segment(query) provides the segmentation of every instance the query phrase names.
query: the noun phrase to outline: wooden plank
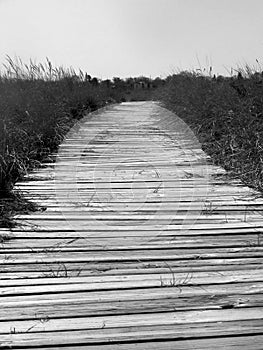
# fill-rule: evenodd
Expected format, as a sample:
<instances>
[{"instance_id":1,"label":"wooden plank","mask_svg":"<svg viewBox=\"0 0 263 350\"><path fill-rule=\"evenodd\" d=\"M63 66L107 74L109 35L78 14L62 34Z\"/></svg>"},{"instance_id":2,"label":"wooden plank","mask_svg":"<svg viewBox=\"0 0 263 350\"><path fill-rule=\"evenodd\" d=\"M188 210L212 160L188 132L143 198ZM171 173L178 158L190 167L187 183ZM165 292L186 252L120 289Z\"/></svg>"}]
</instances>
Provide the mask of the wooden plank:
<instances>
[{"instance_id":1,"label":"wooden plank","mask_svg":"<svg viewBox=\"0 0 263 350\"><path fill-rule=\"evenodd\" d=\"M48 293L41 293L41 289L37 294L12 295L8 296L2 295L0 301L1 307L16 307L26 305L41 305L47 303L53 304L67 300L71 303L84 300L88 303L98 303L100 302L111 303L117 300L120 302L127 300L131 301L142 300L168 299L172 299L203 298L210 297L210 299L216 303L217 298L230 296L233 295L239 295L243 302L243 303L248 302L250 295L258 294L262 295L263 282L250 282L225 284L221 284L220 287L216 284L193 286L188 286L184 284L179 288L177 287L139 288L119 290L117 298L116 300L116 290L99 291L81 291L63 292L57 293L53 290ZM205 308L206 304L200 304L200 308ZM242 308L242 301L240 305Z\"/></svg>"},{"instance_id":2,"label":"wooden plank","mask_svg":"<svg viewBox=\"0 0 263 350\"><path fill-rule=\"evenodd\" d=\"M148 226L140 227L133 227L121 226L113 228L105 226L105 227L94 226L90 229L89 227L79 227L76 231L72 228L68 227L48 227L25 226L23 231L18 229L6 230L1 230L2 234L12 239L26 239L35 238L39 239L54 238L66 239L75 238L84 239L90 237L102 238L107 237L119 237L123 235L127 237L145 236L158 238L163 237L174 239L176 239L181 236L193 236L197 238L199 236L204 237L212 235L214 240L219 236L225 235L226 236L231 234L237 237L240 235L254 233L261 239L263 232L263 228L255 223L241 226L237 222L236 227L231 227L229 223L225 224L223 228L211 227L210 224L206 227L197 223L196 224L182 227L173 225L165 226L160 229L156 226L151 230ZM9 241L4 241L3 247L7 245Z\"/></svg>"},{"instance_id":3,"label":"wooden plank","mask_svg":"<svg viewBox=\"0 0 263 350\"><path fill-rule=\"evenodd\" d=\"M245 324L234 322L227 322L227 324L210 323L208 324L190 325L187 333L185 326L167 327L160 326L158 332L156 327L145 327L141 330L139 327L128 329L130 330L120 328L117 332L114 328L107 332L107 329L100 330L86 331L56 332L56 334L47 332L38 334L34 333L28 334L16 334L7 336L2 335L3 345L7 346L12 344L13 339L15 339L16 343L21 346L29 345L30 346L47 344L48 345L60 344L64 345L71 344L79 344L79 343L92 345L96 344L109 344L124 343L138 341L143 341L145 346L147 340L161 340L165 341L170 340L181 339L186 338L185 342L188 343L188 340L192 338L200 338L206 336L210 337L216 334L220 334L222 336L229 336L233 334L246 333L251 336L259 330L260 326L257 321L251 320L250 324ZM209 342L210 338L206 338L206 341Z\"/></svg>"},{"instance_id":4,"label":"wooden plank","mask_svg":"<svg viewBox=\"0 0 263 350\"><path fill-rule=\"evenodd\" d=\"M255 319L261 328L262 326L263 308L259 307L256 308L209 310L181 311L160 313L138 314L97 317L84 317L61 319L53 319L51 318L43 322L41 317L34 320L14 321L9 321L1 323L0 334L10 334L10 329L15 329L17 333L29 333L52 332L55 328L56 332L70 330L86 330L119 328L142 327L146 326L150 327L172 325L176 326L189 324L212 323L225 322L225 332L227 332L229 328L227 326L228 322L243 321L251 321L244 324L250 325L248 324ZM252 334L256 330L252 327ZM197 332L201 332L200 326ZM188 329L185 333L189 333Z\"/></svg>"},{"instance_id":5,"label":"wooden plank","mask_svg":"<svg viewBox=\"0 0 263 350\"><path fill-rule=\"evenodd\" d=\"M115 290L137 288L155 288L153 287L179 288L185 285L194 286L216 284L220 287L220 284L229 283L258 282L263 282L263 275L261 270L255 271L249 275L250 271L241 270L237 272L225 271L221 273L216 271L211 271L203 273L201 272L190 273L192 272L163 274L130 275L96 276L70 277L63 275L57 278L51 277L52 278L44 277L36 280L32 279L20 280L22 279L8 280L1 280L0 295L2 296L41 293L49 293L53 292L58 293L63 292L86 291Z\"/></svg>"},{"instance_id":6,"label":"wooden plank","mask_svg":"<svg viewBox=\"0 0 263 350\"><path fill-rule=\"evenodd\" d=\"M240 295L215 295L179 296L174 294L169 296L169 298L165 297L159 294L157 299L144 299L140 300L136 299L136 295L133 295L131 300L126 300L122 301L115 298L109 302L102 300L98 300L95 302L88 302L83 297L80 301L76 294L74 298L60 300L60 295L57 295L57 300L46 300L43 302L40 297L36 303L24 303L23 298L17 307L14 303L5 304L1 303L2 310L0 316L0 321L27 320L32 319L34 320L37 316L46 315L50 318L85 317L131 314L140 314L143 309L143 313L162 313L174 311L205 310L212 309L216 310L226 308L233 309L257 307L263 307L263 298L262 294Z\"/></svg>"},{"instance_id":7,"label":"wooden plank","mask_svg":"<svg viewBox=\"0 0 263 350\"><path fill-rule=\"evenodd\" d=\"M130 249L134 250L142 248L155 249L183 248L206 247L230 247L253 246L260 246L263 241L263 235L259 234L249 234L231 235L227 235L217 236L216 241L214 235L198 236L183 236L151 235L147 236L147 241L139 242L140 235L136 236L134 244L131 241ZM14 238L4 243L0 249L0 252L8 254L16 250L20 252L32 251L33 249L44 250L49 249L54 251L58 250L65 251L72 251L82 249L86 251L91 250L91 251L96 250L104 244L104 238L98 234L96 238L97 245L95 244L87 246L85 237L79 237L78 239L54 238L42 238L42 239L33 237L19 238ZM111 237L111 248L114 250L123 249L124 245L119 233L116 237Z\"/></svg>"},{"instance_id":8,"label":"wooden plank","mask_svg":"<svg viewBox=\"0 0 263 350\"><path fill-rule=\"evenodd\" d=\"M263 257L263 247L249 247L229 248L183 249L179 248L177 249L143 250L123 250L115 251L104 246L100 250L92 252L54 252L50 251L25 253L0 254L0 263L4 265L12 263L12 264L35 263L40 262L44 263L55 262L86 262L127 261L143 261L164 260L168 262L170 260L193 259L204 259L227 258L240 258ZM86 241L90 244L89 240Z\"/></svg>"},{"instance_id":9,"label":"wooden plank","mask_svg":"<svg viewBox=\"0 0 263 350\"><path fill-rule=\"evenodd\" d=\"M230 350L262 350L263 335L253 335L241 336L235 335L237 336L220 337L220 339L216 338L194 339L178 340L178 341L163 339L161 340L141 342L112 343L111 338L106 344L92 345L87 345L78 343L78 345L58 347L54 346L42 349L57 350L62 350L60 349L69 350L119 350L188 350L192 349L199 350L223 350L221 349ZM19 348L22 350L28 350L30 345L29 341L26 348ZM30 347L31 350L38 350L40 348ZM8 343L3 343L3 346L11 343L10 339ZM16 336L13 335L14 342L16 342ZM79 337L79 334L76 334L76 338Z\"/></svg>"},{"instance_id":10,"label":"wooden plank","mask_svg":"<svg viewBox=\"0 0 263 350\"><path fill-rule=\"evenodd\" d=\"M12 262L1 267L0 275L2 279L24 278L41 277L81 276L98 275L120 275L156 273L175 272L215 271L236 270L257 269L262 267L263 258L237 259L208 259L186 260L171 260L168 262L161 260L154 260L150 262L135 261L111 262L74 262L66 263L54 262L48 263L42 262L30 264L12 264Z\"/></svg>"}]
</instances>

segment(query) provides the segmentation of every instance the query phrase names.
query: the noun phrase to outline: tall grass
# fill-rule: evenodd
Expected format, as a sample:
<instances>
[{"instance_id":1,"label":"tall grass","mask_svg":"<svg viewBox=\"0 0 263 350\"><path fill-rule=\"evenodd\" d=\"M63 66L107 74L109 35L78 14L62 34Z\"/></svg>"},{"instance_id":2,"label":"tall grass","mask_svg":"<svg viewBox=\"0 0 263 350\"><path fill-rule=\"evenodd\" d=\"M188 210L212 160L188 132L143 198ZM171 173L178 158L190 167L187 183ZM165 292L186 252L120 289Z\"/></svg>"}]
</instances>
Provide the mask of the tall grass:
<instances>
[{"instance_id":1,"label":"tall grass","mask_svg":"<svg viewBox=\"0 0 263 350\"><path fill-rule=\"evenodd\" d=\"M229 78L205 76L194 72L184 72L168 77L166 87L159 93L159 97L165 106L175 112L188 123L192 126L199 138L205 150L216 164L220 165L240 178L246 184L259 190L263 191L263 75L247 65L238 71L237 75Z\"/></svg>"},{"instance_id":2,"label":"tall grass","mask_svg":"<svg viewBox=\"0 0 263 350\"><path fill-rule=\"evenodd\" d=\"M102 106L111 101L119 101L122 97L112 89L104 84L99 84L98 80L87 75L80 71L76 73L72 68L54 67L48 59L45 64L36 64L32 62L25 64L19 59L13 60L8 56L4 72L0 76L0 198L8 198L12 193L13 184L31 168L36 166L51 152L55 150L75 120L81 118L84 112L93 110Z\"/></svg>"},{"instance_id":3,"label":"tall grass","mask_svg":"<svg viewBox=\"0 0 263 350\"><path fill-rule=\"evenodd\" d=\"M83 115L84 111L96 109L104 105L110 100L120 100L121 96L116 96L115 92L105 85L99 84L97 79L93 80L82 72L77 73L72 69L65 69L61 67L53 67L48 59L45 64L34 64L31 60L30 64L23 64L19 59L13 60L8 56L5 73L0 76L0 197L5 197L9 195L15 181L23 175L31 167L35 166L46 157L48 153L55 150L65 134L76 120Z\"/></svg>"}]
</instances>

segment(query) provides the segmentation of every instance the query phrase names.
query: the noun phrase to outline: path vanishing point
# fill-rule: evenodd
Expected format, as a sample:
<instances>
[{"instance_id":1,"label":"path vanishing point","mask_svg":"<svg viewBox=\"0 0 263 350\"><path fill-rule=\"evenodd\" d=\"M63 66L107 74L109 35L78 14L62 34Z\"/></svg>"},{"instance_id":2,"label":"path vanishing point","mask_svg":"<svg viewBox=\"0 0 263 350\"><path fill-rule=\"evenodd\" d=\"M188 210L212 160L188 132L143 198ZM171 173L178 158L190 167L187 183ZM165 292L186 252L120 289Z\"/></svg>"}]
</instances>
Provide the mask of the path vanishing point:
<instances>
[{"instance_id":1,"label":"path vanishing point","mask_svg":"<svg viewBox=\"0 0 263 350\"><path fill-rule=\"evenodd\" d=\"M11 230L1 229L0 233L10 239L1 243L0 294L0 349L95 350L153 350L230 349L263 350L263 200L257 193L228 176L223 169L213 165L198 143L190 129L177 117L154 102L133 102L109 106L83 118L70 132L59 149L57 160L29 174L26 180L16 185L24 195L42 206L43 210L17 217L18 226Z\"/></svg>"}]
</instances>

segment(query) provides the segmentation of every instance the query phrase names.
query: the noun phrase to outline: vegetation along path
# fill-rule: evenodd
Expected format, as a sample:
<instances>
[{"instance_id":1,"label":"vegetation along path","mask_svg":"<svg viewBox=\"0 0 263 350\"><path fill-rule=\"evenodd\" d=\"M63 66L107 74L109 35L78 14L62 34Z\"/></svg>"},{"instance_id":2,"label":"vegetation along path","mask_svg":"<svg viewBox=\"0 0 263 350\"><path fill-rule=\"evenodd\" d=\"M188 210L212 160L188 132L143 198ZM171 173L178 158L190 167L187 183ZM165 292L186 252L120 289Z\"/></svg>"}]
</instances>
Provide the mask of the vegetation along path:
<instances>
[{"instance_id":1,"label":"vegetation along path","mask_svg":"<svg viewBox=\"0 0 263 350\"><path fill-rule=\"evenodd\" d=\"M16 184L23 194L47 209L15 218L20 225L11 230L2 229L0 234L7 239L1 244L0 295L0 348L65 350L90 349L120 350L229 349L262 349L263 339L263 224L262 217L263 199L236 180L230 179L222 169L212 164L186 125L169 111L152 102L132 102L107 107L82 119L67 136L58 153L57 160L28 175L27 181Z\"/></svg>"}]
</instances>

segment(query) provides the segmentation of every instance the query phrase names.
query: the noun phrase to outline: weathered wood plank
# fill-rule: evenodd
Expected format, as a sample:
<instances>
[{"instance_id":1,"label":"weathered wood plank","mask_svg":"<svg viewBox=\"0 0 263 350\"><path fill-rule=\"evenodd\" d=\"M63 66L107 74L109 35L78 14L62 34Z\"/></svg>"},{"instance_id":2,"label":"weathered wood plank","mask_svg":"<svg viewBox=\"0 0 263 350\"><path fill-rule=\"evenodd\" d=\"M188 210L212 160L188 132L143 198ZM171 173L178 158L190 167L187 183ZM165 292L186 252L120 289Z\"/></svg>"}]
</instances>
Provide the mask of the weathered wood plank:
<instances>
[{"instance_id":1,"label":"weathered wood plank","mask_svg":"<svg viewBox=\"0 0 263 350\"><path fill-rule=\"evenodd\" d=\"M240 336L236 336L220 337L220 339L216 338L194 339L179 340L177 341L166 339L153 341L139 342L114 343L110 340L102 345L87 345L78 343L77 347L75 346L66 346L60 347L54 346L42 349L57 350L62 350L60 349L69 350L99 350L103 349L108 350L175 350L188 350L192 349L199 350L223 350L221 349L230 350L262 350L263 337L262 335L244 336ZM22 350L28 350L29 342L26 348L19 348ZM30 347L31 350L38 350L40 348ZM16 342L16 337L15 335L12 344ZM79 334L75 334L77 339L79 336Z\"/></svg>"},{"instance_id":2,"label":"weathered wood plank","mask_svg":"<svg viewBox=\"0 0 263 350\"><path fill-rule=\"evenodd\" d=\"M174 272L217 271L219 272L229 270L233 271L236 270L257 269L262 267L263 258L258 258L240 259L208 259L186 260L170 260L169 262L161 260L154 260L150 262L137 261L109 262L85 262L65 263L55 262L47 263L43 262L28 264L7 264L1 267L0 275L2 279L7 279L45 277L79 276L100 275L119 275L140 274Z\"/></svg>"},{"instance_id":3,"label":"weathered wood plank","mask_svg":"<svg viewBox=\"0 0 263 350\"><path fill-rule=\"evenodd\" d=\"M227 324L232 321L244 321L249 320L246 325L251 329L251 333L255 333L255 328L250 326L251 321L255 320L261 328L262 326L263 308L259 307L255 308L210 310L203 310L183 311L159 313L125 315L97 317L83 317L62 319L48 318L44 322L42 317L33 320L15 321L8 321L1 323L0 334L10 334L10 329L15 329L17 333L33 333L58 331L75 330L85 330L104 329L119 328L142 327L146 326L150 327L170 325L180 325L193 324L208 323L208 328L210 323L224 322L225 332L229 334ZM200 326L197 332L201 332ZM205 327L202 334L205 335ZM239 327L242 327L240 322Z\"/></svg>"},{"instance_id":4,"label":"weathered wood plank","mask_svg":"<svg viewBox=\"0 0 263 350\"><path fill-rule=\"evenodd\" d=\"M204 310L212 309L216 310L226 308L233 309L257 307L263 307L263 298L262 294L238 295L207 295L185 296L173 294L165 298L160 293L157 299L136 299L136 295L133 295L131 300L126 300L122 301L115 298L109 302L105 302L104 299L89 303L83 298L79 300L77 294L73 298L60 300L59 294L56 301L48 300L42 301L40 297L36 303L30 303L20 302L18 306L13 303L5 304L1 303L1 308L0 321L7 321L36 319L37 315L45 315L51 318L86 317L131 314L140 314L143 309L143 313L162 313L174 311Z\"/></svg>"},{"instance_id":5,"label":"weathered wood plank","mask_svg":"<svg viewBox=\"0 0 263 350\"><path fill-rule=\"evenodd\" d=\"M223 296L242 295L242 299L247 297L249 300L249 296L255 294L262 294L263 288L263 282L251 282L224 284L215 284L191 286L184 284L179 287L181 288L175 287L141 288L127 289L119 290L117 300L122 301L128 300L130 301L168 298L189 298L210 297L210 299L216 301L217 297ZM99 303L99 301L108 302L112 302L116 301L116 290L102 291L89 291L67 292L55 293L52 291L49 293L41 293L41 289L38 294L30 294L6 296L4 295L1 296L0 305L14 307L26 305L41 305L49 302L52 304L64 300L79 301L84 300L88 303ZM205 308L205 305L199 305Z\"/></svg>"},{"instance_id":6,"label":"weathered wood plank","mask_svg":"<svg viewBox=\"0 0 263 350\"><path fill-rule=\"evenodd\" d=\"M183 248L173 249L165 249L153 250L148 249L134 250L117 250L119 251L110 250L106 243L106 245L101 247L98 251L90 252L77 251L71 252L34 251L30 253L13 253L8 255L4 253L0 254L0 263L3 265L12 263L13 264L34 263L43 262L41 263L60 262L87 262L126 261L144 261L163 260L167 261L171 260L192 259L204 259L227 258L238 258L263 257L263 247L249 247L227 248L211 248L201 249L197 248L181 249ZM90 243L87 238L87 244L92 244L92 239Z\"/></svg>"}]
</instances>

